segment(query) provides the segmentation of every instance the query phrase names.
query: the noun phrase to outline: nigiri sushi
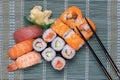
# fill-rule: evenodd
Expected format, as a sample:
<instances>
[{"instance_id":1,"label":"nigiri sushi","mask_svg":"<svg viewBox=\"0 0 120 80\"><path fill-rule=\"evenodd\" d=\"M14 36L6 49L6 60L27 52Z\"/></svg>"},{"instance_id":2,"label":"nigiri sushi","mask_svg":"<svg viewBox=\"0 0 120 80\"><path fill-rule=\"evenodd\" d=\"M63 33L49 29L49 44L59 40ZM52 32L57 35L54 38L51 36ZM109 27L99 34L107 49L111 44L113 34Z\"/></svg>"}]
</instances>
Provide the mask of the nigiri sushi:
<instances>
[{"instance_id":1,"label":"nigiri sushi","mask_svg":"<svg viewBox=\"0 0 120 80\"><path fill-rule=\"evenodd\" d=\"M10 48L8 52L8 56L12 59L15 59L31 51L32 51L33 47L32 48L33 40L35 39L28 39L30 40L26 40L22 42L18 43L11 48Z\"/></svg>"},{"instance_id":2,"label":"nigiri sushi","mask_svg":"<svg viewBox=\"0 0 120 80\"><path fill-rule=\"evenodd\" d=\"M59 71L63 69L65 67L66 63L65 59L61 57L58 56L54 58L51 63L52 63L52 65L54 69Z\"/></svg>"},{"instance_id":3,"label":"nigiri sushi","mask_svg":"<svg viewBox=\"0 0 120 80\"><path fill-rule=\"evenodd\" d=\"M14 39L16 43L29 39L31 39L36 38L42 36L42 29L40 27L33 25L34 26L23 27L19 29L14 32Z\"/></svg>"},{"instance_id":4,"label":"nigiri sushi","mask_svg":"<svg viewBox=\"0 0 120 80\"><path fill-rule=\"evenodd\" d=\"M30 52L21 56L22 57L18 57L16 61L11 63L12 64L8 65L7 69L8 69L9 72L19 69L23 69L28 67L42 62L41 57L42 56L38 53L34 51Z\"/></svg>"}]
</instances>

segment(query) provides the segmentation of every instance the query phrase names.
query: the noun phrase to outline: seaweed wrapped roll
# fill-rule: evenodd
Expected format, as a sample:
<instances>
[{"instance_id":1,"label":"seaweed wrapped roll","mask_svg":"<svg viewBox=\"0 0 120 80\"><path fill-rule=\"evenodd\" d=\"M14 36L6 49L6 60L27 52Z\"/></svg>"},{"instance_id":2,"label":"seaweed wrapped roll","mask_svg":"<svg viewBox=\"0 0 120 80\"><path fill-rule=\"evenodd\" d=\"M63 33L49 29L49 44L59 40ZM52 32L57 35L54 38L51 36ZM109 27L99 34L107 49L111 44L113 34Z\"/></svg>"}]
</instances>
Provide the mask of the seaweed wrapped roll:
<instances>
[{"instance_id":1,"label":"seaweed wrapped roll","mask_svg":"<svg viewBox=\"0 0 120 80\"><path fill-rule=\"evenodd\" d=\"M47 61L49 61L54 60L52 59L56 56L56 52L51 48L49 47L45 49L42 53L43 58Z\"/></svg>"},{"instance_id":2,"label":"seaweed wrapped roll","mask_svg":"<svg viewBox=\"0 0 120 80\"><path fill-rule=\"evenodd\" d=\"M43 36L42 36L44 41L46 42L50 42L56 37L56 33L50 28L46 30L43 34Z\"/></svg>"},{"instance_id":3,"label":"seaweed wrapped roll","mask_svg":"<svg viewBox=\"0 0 120 80\"><path fill-rule=\"evenodd\" d=\"M54 50L58 51L62 50L63 46L64 48L65 42L62 38L58 37L57 37L52 41L51 45Z\"/></svg>"},{"instance_id":4,"label":"seaweed wrapped roll","mask_svg":"<svg viewBox=\"0 0 120 80\"><path fill-rule=\"evenodd\" d=\"M65 45L61 53L64 58L68 59L72 59L75 55L75 50L71 47L69 45Z\"/></svg>"},{"instance_id":5,"label":"seaweed wrapped roll","mask_svg":"<svg viewBox=\"0 0 120 80\"><path fill-rule=\"evenodd\" d=\"M44 39L38 38L34 40L33 43L33 47L36 51L40 51L44 50L47 46L47 44L42 40Z\"/></svg>"},{"instance_id":6,"label":"seaweed wrapped roll","mask_svg":"<svg viewBox=\"0 0 120 80\"><path fill-rule=\"evenodd\" d=\"M66 63L64 58L58 56L56 57L52 60L52 65L55 70L59 70L59 71L63 69L64 68Z\"/></svg>"}]
</instances>

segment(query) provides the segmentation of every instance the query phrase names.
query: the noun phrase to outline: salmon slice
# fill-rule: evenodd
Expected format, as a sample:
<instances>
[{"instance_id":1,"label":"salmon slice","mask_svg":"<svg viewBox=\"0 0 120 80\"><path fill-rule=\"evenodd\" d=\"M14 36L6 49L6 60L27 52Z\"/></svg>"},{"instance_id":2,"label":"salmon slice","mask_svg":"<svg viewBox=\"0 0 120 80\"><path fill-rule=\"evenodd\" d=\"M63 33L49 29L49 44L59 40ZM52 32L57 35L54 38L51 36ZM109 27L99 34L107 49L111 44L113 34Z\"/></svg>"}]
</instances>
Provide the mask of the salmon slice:
<instances>
[{"instance_id":1,"label":"salmon slice","mask_svg":"<svg viewBox=\"0 0 120 80\"><path fill-rule=\"evenodd\" d=\"M30 66L34 65L41 62L41 55L38 53L34 51L33 51L31 52L30 52L22 56L17 58L17 60L9 65L8 66L7 68L9 72L13 71L17 69L21 69L26 68Z\"/></svg>"},{"instance_id":2,"label":"salmon slice","mask_svg":"<svg viewBox=\"0 0 120 80\"><path fill-rule=\"evenodd\" d=\"M57 33L57 34L63 38L65 33L69 30L71 29L66 25L59 19L57 19L55 23L56 24L53 24L51 28L53 28L51 29Z\"/></svg>"},{"instance_id":3,"label":"salmon slice","mask_svg":"<svg viewBox=\"0 0 120 80\"><path fill-rule=\"evenodd\" d=\"M15 45L11 48L10 48L8 52L8 56L12 59L15 59L31 51L32 51L33 48L32 45L34 39L28 39L30 40L26 40Z\"/></svg>"},{"instance_id":4,"label":"salmon slice","mask_svg":"<svg viewBox=\"0 0 120 80\"><path fill-rule=\"evenodd\" d=\"M64 65L63 64L62 62L58 60L56 64L56 68L60 68Z\"/></svg>"}]
</instances>

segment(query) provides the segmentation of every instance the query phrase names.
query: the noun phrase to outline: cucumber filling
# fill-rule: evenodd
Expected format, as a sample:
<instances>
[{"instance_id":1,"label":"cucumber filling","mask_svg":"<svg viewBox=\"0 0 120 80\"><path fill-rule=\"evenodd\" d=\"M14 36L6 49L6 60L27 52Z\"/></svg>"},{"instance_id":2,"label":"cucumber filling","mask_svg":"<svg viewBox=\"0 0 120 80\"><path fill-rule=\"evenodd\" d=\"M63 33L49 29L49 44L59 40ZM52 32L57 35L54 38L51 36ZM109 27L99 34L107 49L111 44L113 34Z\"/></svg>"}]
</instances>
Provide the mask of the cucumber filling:
<instances>
[{"instance_id":1,"label":"cucumber filling","mask_svg":"<svg viewBox=\"0 0 120 80\"><path fill-rule=\"evenodd\" d=\"M57 48L61 47L61 42L57 40L55 44L56 49Z\"/></svg>"},{"instance_id":2,"label":"cucumber filling","mask_svg":"<svg viewBox=\"0 0 120 80\"><path fill-rule=\"evenodd\" d=\"M47 57L51 57L52 51L47 51L46 54Z\"/></svg>"}]
</instances>

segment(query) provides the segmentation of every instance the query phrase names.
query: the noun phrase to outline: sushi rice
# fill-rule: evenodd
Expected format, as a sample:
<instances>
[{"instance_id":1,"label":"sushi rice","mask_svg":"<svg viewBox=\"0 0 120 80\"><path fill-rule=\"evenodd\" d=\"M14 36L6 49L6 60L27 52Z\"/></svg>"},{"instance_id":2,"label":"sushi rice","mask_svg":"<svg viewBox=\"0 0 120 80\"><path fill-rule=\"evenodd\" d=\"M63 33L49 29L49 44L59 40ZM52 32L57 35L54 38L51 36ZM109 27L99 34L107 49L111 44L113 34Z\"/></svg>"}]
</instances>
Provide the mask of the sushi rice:
<instances>
[{"instance_id":1,"label":"sushi rice","mask_svg":"<svg viewBox=\"0 0 120 80\"><path fill-rule=\"evenodd\" d=\"M33 46L34 50L39 51L40 51L44 50L47 46L47 44L42 40L44 39L38 38L33 41Z\"/></svg>"},{"instance_id":2,"label":"sushi rice","mask_svg":"<svg viewBox=\"0 0 120 80\"><path fill-rule=\"evenodd\" d=\"M56 52L51 48L49 47L45 49L42 53L43 58L47 61L49 61L54 60L52 59L56 56Z\"/></svg>"},{"instance_id":3,"label":"sushi rice","mask_svg":"<svg viewBox=\"0 0 120 80\"><path fill-rule=\"evenodd\" d=\"M66 44L61 52L62 56L67 59L72 59L75 55L75 50L73 48Z\"/></svg>"},{"instance_id":4,"label":"sushi rice","mask_svg":"<svg viewBox=\"0 0 120 80\"><path fill-rule=\"evenodd\" d=\"M56 70L60 71L61 70L65 67L66 63L65 59L61 57L58 56L54 58L51 63L53 68Z\"/></svg>"},{"instance_id":5,"label":"sushi rice","mask_svg":"<svg viewBox=\"0 0 120 80\"><path fill-rule=\"evenodd\" d=\"M53 49L57 51L61 51L65 44L65 42L62 38L58 37L57 37L52 41L51 45Z\"/></svg>"}]
</instances>

